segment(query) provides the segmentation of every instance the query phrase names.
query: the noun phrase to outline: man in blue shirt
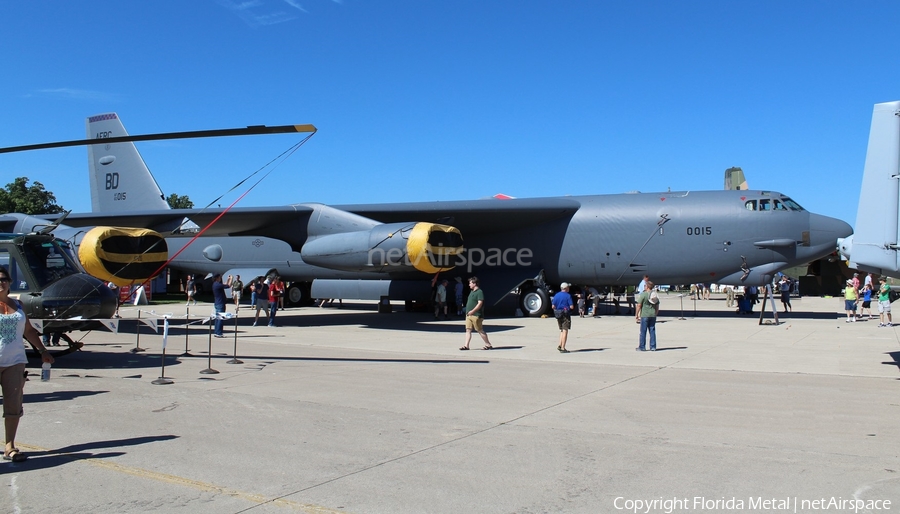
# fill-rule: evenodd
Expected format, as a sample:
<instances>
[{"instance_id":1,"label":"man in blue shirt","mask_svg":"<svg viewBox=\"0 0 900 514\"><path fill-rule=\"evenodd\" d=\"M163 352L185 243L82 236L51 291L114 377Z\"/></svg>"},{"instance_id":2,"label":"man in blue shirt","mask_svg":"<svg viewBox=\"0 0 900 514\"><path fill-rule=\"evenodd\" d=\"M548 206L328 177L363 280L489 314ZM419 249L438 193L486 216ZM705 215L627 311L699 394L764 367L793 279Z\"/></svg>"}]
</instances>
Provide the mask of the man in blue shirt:
<instances>
[{"instance_id":1,"label":"man in blue shirt","mask_svg":"<svg viewBox=\"0 0 900 514\"><path fill-rule=\"evenodd\" d=\"M214 300L215 316L215 322L214 337L220 338L224 337L223 332L223 320L219 315L225 312L227 299L225 293L225 289L230 288L232 283L232 276L228 275L227 282L223 284L221 274L216 273L213 279L212 289Z\"/></svg>"},{"instance_id":2,"label":"man in blue shirt","mask_svg":"<svg viewBox=\"0 0 900 514\"><path fill-rule=\"evenodd\" d=\"M557 320L560 331L559 345L557 349L562 353L570 352L566 349L567 335L571 327L571 313L574 307L573 301L569 292L569 283L563 282L560 286L561 290L554 295L552 301L555 316Z\"/></svg>"}]
</instances>

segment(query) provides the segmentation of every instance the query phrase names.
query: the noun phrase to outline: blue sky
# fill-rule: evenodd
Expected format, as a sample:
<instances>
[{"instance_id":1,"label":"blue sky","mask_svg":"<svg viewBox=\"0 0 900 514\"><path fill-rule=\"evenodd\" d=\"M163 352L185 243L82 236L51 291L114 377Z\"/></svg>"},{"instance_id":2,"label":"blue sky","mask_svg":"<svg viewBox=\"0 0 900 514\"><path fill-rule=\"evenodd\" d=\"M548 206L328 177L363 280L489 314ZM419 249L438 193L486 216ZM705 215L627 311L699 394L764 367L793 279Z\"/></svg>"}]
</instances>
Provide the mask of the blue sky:
<instances>
[{"instance_id":1,"label":"blue sky","mask_svg":"<svg viewBox=\"0 0 900 514\"><path fill-rule=\"evenodd\" d=\"M308 202L336 204L469 199L500 193L528 197L645 191L722 189L724 169L741 165L753 189L780 190L810 210L854 223L873 103L900 99L897 22L900 4L887 2L690 1L686 2L337 0L214 0L127 2L106 0L14 2L0 0L0 49L4 70L0 86L0 146L84 138L86 116L114 110L132 134L311 122L320 131L241 202L240 207ZM187 195L199 206L207 204L300 139L295 135L138 143L138 147L164 192ZM0 155L0 183L22 175L43 183L67 210L90 211L86 149L75 148ZM226 206L239 194L234 192L219 202Z\"/></svg>"}]
</instances>

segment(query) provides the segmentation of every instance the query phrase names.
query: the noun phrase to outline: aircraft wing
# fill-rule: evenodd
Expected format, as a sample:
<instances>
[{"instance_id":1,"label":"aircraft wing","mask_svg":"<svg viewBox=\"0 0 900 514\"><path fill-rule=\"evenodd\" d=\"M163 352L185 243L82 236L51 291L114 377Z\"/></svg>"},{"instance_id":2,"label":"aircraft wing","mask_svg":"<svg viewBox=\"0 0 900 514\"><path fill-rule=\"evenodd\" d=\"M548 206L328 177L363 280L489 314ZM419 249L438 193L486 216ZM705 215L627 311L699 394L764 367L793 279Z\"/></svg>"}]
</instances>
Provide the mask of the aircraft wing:
<instances>
[{"instance_id":1,"label":"aircraft wing","mask_svg":"<svg viewBox=\"0 0 900 514\"><path fill-rule=\"evenodd\" d=\"M306 231L297 229L298 224L305 224L314 209L310 206L299 204L273 207L236 208L230 210L214 224L204 232L204 236L227 236L250 235L270 237L288 242L293 248L300 248L305 241ZM80 227L110 225L115 226L149 228L165 235L180 227L185 217L202 227L206 227L222 214L224 209L197 210L191 209L176 209L161 211L142 211L110 214L96 213L72 214L65 220L67 225Z\"/></svg>"},{"instance_id":2,"label":"aircraft wing","mask_svg":"<svg viewBox=\"0 0 900 514\"><path fill-rule=\"evenodd\" d=\"M573 215L580 205L577 200L566 198L536 198L538 199L484 200L346 205L332 207L336 210L351 213L383 223L397 223L415 221L440 223L457 227L464 236L506 232ZM268 207L232 208L205 232L204 236L263 236L282 240L299 250L306 241L306 225L318 204L295 204L286 206ZM67 225L80 227L106 225L147 228L157 231L164 235L176 229L187 218L204 228L221 215L225 209L187 210L141 211L130 213L103 214L97 213L71 214L66 220Z\"/></svg>"},{"instance_id":3,"label":"aircraft wing","mask_svg":"<svg viewBox=\"0 0 900 514\"><path fill-rule=\"evenodd\" d=\"M538 198L501 200L492 199L405 203L341 205L333 207L385 223L415 220L444 223L458 228L464 237L468 236L510 231L573 215L581 205L576 199L564 198Z\"/></svg>"}]
</instances>

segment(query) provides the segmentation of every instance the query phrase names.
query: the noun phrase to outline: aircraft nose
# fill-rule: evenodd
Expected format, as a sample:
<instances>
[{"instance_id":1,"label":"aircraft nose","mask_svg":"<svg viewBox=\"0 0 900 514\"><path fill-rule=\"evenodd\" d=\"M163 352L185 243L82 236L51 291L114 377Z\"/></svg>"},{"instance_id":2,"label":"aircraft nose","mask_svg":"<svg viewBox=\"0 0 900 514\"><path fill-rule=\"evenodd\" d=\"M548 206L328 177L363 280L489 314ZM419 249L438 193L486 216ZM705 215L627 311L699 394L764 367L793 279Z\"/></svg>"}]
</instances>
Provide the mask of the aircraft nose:
<instances>
[{"instance_id":1,"label":"aircraft nose","mask_svg":"<svg viewBox=\"0 0 900 514\"><path fill-rule=\"evenodd\" d=\"M86 318L108 319L112 317L116 309L117 301L116 294L109 290L103 282L84 273L80 273L64 277L50 284L42 293L43 300L42 305L46 314L55 317L65 318L79 316Z\"/></svg>"},{"instance_id":2,"label":"aircraft nose","mask_svg":"<svg viewBox=\"0 0 900 514\"><path fill-rule=\"evenodd\" d=\"M850 236L853 232L852 227L844 221L826 216L810 213L810 246L814 247L821 246L827 246L833 249L837 247L839 239L846 238Z\"/></svg>"}]
</instances>

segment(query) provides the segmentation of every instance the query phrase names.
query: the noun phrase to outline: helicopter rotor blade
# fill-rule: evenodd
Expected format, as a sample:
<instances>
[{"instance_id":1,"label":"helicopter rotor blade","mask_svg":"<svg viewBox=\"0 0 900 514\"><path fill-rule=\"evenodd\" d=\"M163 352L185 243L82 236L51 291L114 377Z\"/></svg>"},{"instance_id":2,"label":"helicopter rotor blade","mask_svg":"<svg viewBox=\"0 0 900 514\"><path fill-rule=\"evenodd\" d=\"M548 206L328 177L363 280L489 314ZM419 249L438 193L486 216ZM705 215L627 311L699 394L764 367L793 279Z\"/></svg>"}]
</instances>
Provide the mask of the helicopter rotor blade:
<instances>
[{"instance_id":1,"label":"helicopter rotor blade","mask_svg":"<svg viewBox=\"0 0 900 514\"><path fill-rule=\"evenodd\" d=\"M43 149L100 144L157 140L216 137L248 135L258 135L288 133L314 133L318 130L310 124L294 125L273 126L257 125L244 128L208 130L122 136L116 137L87 139L0 148L0 154Z\"/></svg>"},{"instance_id":2,"label":"helicopter rotor blade","mask_svg":"<svg viewBox=\"0 0 900 514\"><path fill-rule=\"evenodd\" d=\"M38 232L39 234L44 235L52 233L66 218L71 212L71 210L67 210L62 213L58 218L49 225L45 227Z\"/></svg>"}]
</instances>

